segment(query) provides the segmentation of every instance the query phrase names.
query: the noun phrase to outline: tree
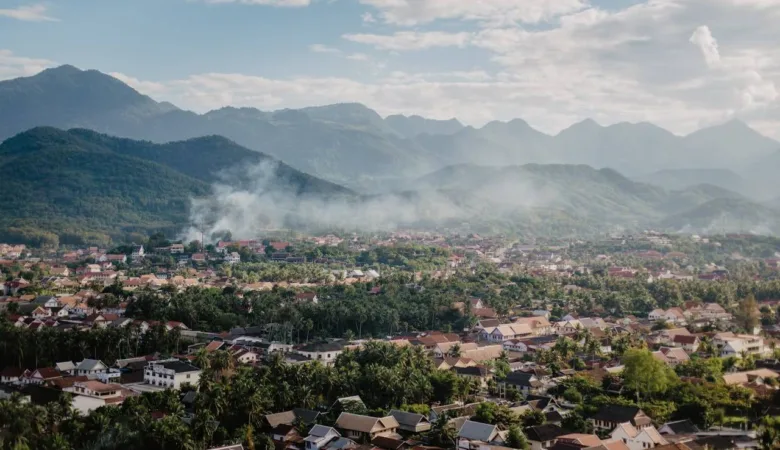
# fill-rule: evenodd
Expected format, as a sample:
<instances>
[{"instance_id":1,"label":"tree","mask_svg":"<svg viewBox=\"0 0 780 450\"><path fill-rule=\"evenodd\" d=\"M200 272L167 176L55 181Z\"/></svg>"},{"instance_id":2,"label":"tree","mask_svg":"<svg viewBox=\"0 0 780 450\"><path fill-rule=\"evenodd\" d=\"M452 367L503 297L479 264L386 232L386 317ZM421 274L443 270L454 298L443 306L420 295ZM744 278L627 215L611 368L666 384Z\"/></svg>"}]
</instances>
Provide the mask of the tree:
<instances>
[{"instance_id":1,"label":"tree","mask_svg":"<svg viewBox=\"0 0 780 450\"><path fill-rule=\"evenodd\" d=\"M753 294L749 294L745 299L741 301L736 312L737 323L745 330L750 333L760 324L760 314L756 300Z\"/></svg>"},{"instance_id":2,"label":"tree","mask_svg":"<svg viewBox=\"0 0 780 450\"><path fill-rule=\"evenodd\" d=\"M674 378L674 373L662 362L654 358L650 351L646 349L630 349L626 353L623 359L625 368L623 372L623 377L625 385L636 392L638 401L640 394L646 398L649 396L665 392Z\"/></svg>"},{"instance_id":3,"label":"tree","mask_svg":"<svg viewBox=\"0 0 780 450\"><path fill-rule=\"evenodd\" d=\"M525 450L529 448L529 445L525 435L524 435L519 426L514 425L509 428L509 432L507 438L506 444L511 448Z\"/></svg>"}]
</instances>

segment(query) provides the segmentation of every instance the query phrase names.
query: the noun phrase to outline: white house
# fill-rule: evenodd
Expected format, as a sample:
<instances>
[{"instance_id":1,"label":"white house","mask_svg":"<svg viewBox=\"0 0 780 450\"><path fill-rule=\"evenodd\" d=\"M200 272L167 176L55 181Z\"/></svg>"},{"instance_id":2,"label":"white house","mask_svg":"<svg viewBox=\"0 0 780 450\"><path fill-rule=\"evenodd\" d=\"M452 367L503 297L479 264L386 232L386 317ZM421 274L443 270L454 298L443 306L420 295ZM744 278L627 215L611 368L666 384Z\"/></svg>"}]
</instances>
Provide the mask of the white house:
<instances>
[{"instance_id":1,"label":"white house","mask_svg":"<svg viewBox=\"0 0 780 450\"><path fill-rule=\"evenodd\" d=\"M500 445L504 443L506 432L501 432L497 426L468 420L466 420L458 431L457 440L457 448L460 450L474 450L479 449L480 444L490 443Z\"/></svg>"},{"instance_id":2,"label":"white house","mask_svg":"<svg viewBox=\"0 0 780 450\"><path fill-rule=\"evenodd\" d=\"M611 436L613 439L622 441L628 446L630 450L641 450L654 448L654 447L669 444L660 434L656 428L652 425L638 429L628 422L619 425L612 431Z\"/></svg>"},{"instance_id":3,"label":"white house","mask_svg":"<svg viewBox=\"0 0 780 450\"><path fill-rule=\"evenodd\" d=\"M304 440L306 450L318 450L327 444L341 437L341 434L334 428L321 425L316 425L309 430L309 435Z\"/></svg>"},{"instance_id":4,"label":"white house","mask_svg":"<svg viewBox=\"0 0 780 450\"><path fill-rule=\"evenodd\" d=\"M764 341L760 336L748 335L738 335L730 332L716 334L713 338L713 343L719 349L721 357L726 357L733 356L740 357L744 353L757 356L763 356L766 352Z\"/></svg>"},{"instance_id":5,"label":"white house","mask_svg":"<svg viewBox=\"0 0 780 450\"><path fill-rule=\"evenodd\" d=\"M72 406L82 414L87 416L92 410L109 405L120 405L124 400L122 393L122 387L117 384L107 384L95 380L91 381L77 382L72 386L64 388L63 391L75 394L72 400Z\"/></svg>"},{"instance_id":6,"label":"white house","mask_svg":"<svg viewBox=\"0 0 780 450\"><path fill-rule=\"evenodd\" d=\"M144 382L150 385L173 389L179 389L182 384L188 383L196 386L199 382L201 370L191 364L175 360L172 361L160 361L150 362L146 367L144 374Z\"/></svg>"},{"instance_id":7,"label":"white house","mask_svg":"<svg viewBox=\"0 0 780 450\"><path fill-rule=\"evenodd\" d=\"M296 350L298 354L312 360L318 360L326 363L334 361L343 351L343 345L338 342L319 342L313 343L301 347Z\"/></svg>"},{"instance_id":8,"label":"white house","mask_svg":"<svg viewBox=\"0 0 780 450\"><path fill-rule=\"evenodd\" d=\"M77 365L75 369L75 374L79 376L85 376L90 377L98 374L107 372L108 368L102 361L90 359L85 359Z\"/></svg>"},{"instance_id":9,"label":"white house","mask_svg":"<svg viewBox=\"0 0 780 450\"><path fill-rule=\"evenodd\" d=\"M528 324L513 323L513 324L500 325L496 327L490 327L482 330L479 335L481 340L486 340L490 342L503 342L507 340L530 336L534 333Z\"/></svg>"},{"instance_id":10,"label":"white house","mask_svg":"<svg viewBox=\"0 0 780 450\"><path fill-rule=\"evenodd\" d=\"M145 254L145 251L143 246L141 245L137 245L139 246L134 246L132 252L131 257L134 259L143 258Z\"/></svg>"},{"instance_id":11,"label":"white house","mask_svg":"<svg viewBox=\"0 0 780 450\"><path fill-rule=\"evenodd\" d=\"M230 253L225 255L224 260L225 262L229 264L233 264L241 262L241 258L238 252L232 252Z\"/></svg>"}]
</instances>

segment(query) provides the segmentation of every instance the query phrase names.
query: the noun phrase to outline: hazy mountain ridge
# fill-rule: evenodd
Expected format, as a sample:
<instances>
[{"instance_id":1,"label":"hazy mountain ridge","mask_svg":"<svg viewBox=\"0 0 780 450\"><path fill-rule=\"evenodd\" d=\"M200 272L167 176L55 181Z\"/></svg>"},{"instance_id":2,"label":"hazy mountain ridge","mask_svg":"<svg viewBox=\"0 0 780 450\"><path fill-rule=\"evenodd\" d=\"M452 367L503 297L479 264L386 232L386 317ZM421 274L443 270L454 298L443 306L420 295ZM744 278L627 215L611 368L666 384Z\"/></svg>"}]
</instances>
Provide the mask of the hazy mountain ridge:
<instances>
[{"instance_id":1,"label":"hazy mountain ridge","mask_svg":"<svg viewBox=\"0 0 780 450\"><path fill-rule=\"evenodd\" d=\"M111 236L120 238L128 233L164 229L171 233L183 229L190 221L190 203L192 199L212 195L214 185L225 182L244 187L255 181L242 175L235 167L265 167L270 190L276 189L286 195L311 198L353 196L347 189L302 173L268 156L244 148L224 138L214 136L164 144L118 138L82 129L66 131L48 127L38 127L15 136L0 144L0 169L3 173L4 194L0 200L0 237L22 233L33 235L58 235L66 242L106 242Z\"/></svg>"},{"instance_id":2,"label":"hazy mountain ridge","mask_svg":"<svg viewBox=\"0 0 780 450\"><path fill-rule=\"evenodd\" d=\"M595 167L611 167L632 177L663 169L693 168L751 170L780 150L780 143L759 134L740 122L733 121L680 137L649 123L622 123L604 127L591 120L581 121L553 136L537 131L520 119L504 122L491 122L480 128L465 127L456 120L437 121L416 116L390 116L384 119L367 106L350 103L268 112L250 108L226 107L200 115L145 97L118 80L96 71L81 71L69 65L45 71L35 76L0 82L0 140L35 126L48 125L63 128L84 128L135 139L146 139L160 143L208 135L224 136L248 148L268 154L308 173L353 187L370 188L376 181L419 176L452 164L518 165L532 163L586 164ZM758 178L759 185L772 180L773 173L765 169ZM728 189L734 186L717 184Z\"/></svg>"}]
</instances>

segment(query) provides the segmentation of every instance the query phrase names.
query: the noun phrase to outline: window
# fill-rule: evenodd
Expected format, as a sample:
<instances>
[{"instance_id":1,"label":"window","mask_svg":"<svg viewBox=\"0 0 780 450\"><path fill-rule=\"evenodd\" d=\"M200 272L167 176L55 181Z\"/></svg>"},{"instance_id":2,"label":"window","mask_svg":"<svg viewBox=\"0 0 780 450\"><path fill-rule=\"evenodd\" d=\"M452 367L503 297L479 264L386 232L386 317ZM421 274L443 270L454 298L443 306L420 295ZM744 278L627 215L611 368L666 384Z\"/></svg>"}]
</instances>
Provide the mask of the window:
<instances>
[{"instance_id":1,"label":"window","mask_svg":"<svg viewBox=\"0 0 780 450\"><path fill-rule=\"evenodd\" d=\"M186 377L188 379L190 379L190 374L187 374Z\"/></svg>"}]
</instances>

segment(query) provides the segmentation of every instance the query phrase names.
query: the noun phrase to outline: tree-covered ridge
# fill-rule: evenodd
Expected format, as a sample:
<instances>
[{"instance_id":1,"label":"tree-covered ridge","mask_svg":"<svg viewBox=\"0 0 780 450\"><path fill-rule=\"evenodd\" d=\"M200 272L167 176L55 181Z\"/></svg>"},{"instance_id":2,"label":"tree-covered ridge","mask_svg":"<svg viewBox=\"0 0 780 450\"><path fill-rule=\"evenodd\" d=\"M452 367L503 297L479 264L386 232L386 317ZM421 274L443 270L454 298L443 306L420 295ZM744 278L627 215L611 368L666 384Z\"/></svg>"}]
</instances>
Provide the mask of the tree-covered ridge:
<instances>
[{"instance_id":1,"label":"tree-covered ridge","mask_svg":"<svg viewBox=\"0 0 780 450\"><path fill-rule=\"evenodd\" d=\"M297 195L314 195L349 194L346 189L300 172L265 155L245 149L226 139L214 136L164 144L116 138L86 130L65 131L41 126L6 140L0 147L0 170L3 174L3 195L0 199L0 240L53 244L60 239L63 243L106 242L112 239L123 240L127 233L163 230L173 233L186 224L191 197L207 196L210 191L209 183L218 180L222 173L234 167L244 167L268 163L268 186ZM238 175L232 178L238 184L245 180Z\"/></svg>"}]
</instances>

